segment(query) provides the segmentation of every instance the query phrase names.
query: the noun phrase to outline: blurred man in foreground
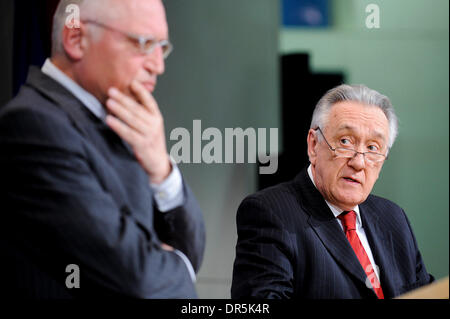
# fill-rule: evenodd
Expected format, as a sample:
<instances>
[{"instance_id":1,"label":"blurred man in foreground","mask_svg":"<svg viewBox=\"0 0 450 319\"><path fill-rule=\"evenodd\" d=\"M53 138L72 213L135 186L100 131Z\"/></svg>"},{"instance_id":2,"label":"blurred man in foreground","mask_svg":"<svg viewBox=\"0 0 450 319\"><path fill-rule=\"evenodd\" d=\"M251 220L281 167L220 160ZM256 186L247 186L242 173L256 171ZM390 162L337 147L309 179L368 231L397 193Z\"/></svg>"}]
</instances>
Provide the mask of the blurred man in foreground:
<instances>
[{"instance_id":1,"label":"blurred man in foreground","mask_svg":"<svg viewBox=\"0 0 450 319\"><path fill-rule=\"evenodd\" d=\"M164 60L171 50L164 7L161 0L62 0L55 14L52 39L52 55L41 69L31 68L27 82L17 96L0 113L1 208L3 229L0 240L2 251L7 257L2 264L3 292L9 296L48 298L119 296L143 298L196 298L194 282L203 257L205 234L201 211L193 195L167 152L162 115L152 95L158 76L164 73ZM80 20L68 25L66 9L75 3L81 11Z\"/></svg>"}]
</instances>

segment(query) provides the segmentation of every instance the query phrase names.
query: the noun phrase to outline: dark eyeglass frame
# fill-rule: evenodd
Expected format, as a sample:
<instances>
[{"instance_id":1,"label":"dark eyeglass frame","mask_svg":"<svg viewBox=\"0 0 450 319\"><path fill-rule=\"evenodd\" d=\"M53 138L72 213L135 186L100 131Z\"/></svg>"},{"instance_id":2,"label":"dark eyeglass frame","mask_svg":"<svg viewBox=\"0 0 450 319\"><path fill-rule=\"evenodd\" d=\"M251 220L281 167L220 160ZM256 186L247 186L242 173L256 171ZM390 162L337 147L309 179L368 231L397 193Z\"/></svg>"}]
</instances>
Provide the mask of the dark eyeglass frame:
<instances>
[{"instance_id":1,"label":"dark eyeglass frame","mask_svg":"<svg viewBox=\"0 0 450 319\"><path fill-rule=\"evenodd\" d=\"M167 58L173 50L173 46L169 40L162 40L158 41L152 36L145 36L132 33L128 33L94 20L84 20L81 22L88 24L92 24L97 26L111 31L116 32L126 37L130 40L134 42L139 44L140 52L146 55L151 54L158 45L161 46L163 53L163 59Z\"/></svg>"},{"instance_id":2,"label":"dark eyeglass frame","mask_svg":"<svg viewBox=\"0 0 450 319\"><path fill-rule=\"evenodd\" d=\"M354 149L338 147L337 148L333 148L329 143L320 127L318 127L313 130L317 131L318 129L322 135L324 139L330 150L334 152L336 157L343 158L353 158L358 154L362 154L365 161L370 164L374 164L382 162L388 159L388 155L383 154L375 152L360 152Z\"/></svg>"}]
</instances>

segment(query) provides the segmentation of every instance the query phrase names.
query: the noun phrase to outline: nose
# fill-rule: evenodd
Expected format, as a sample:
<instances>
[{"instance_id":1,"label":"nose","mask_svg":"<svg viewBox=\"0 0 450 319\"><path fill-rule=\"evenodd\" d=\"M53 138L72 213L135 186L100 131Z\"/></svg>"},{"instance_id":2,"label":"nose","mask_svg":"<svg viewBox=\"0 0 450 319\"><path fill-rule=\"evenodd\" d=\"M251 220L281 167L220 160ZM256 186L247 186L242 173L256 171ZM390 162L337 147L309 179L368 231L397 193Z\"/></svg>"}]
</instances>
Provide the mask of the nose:
<instances>
[{"instance_id":1,"label":"nose","mask_svg":"<svg viewBox=\"0 0 450 319\"><path fill-rule=\"evenodd\" d=\"M151 74L161 75L164 73L165 69L165 65L162 48L158 45L151 53L147 55L144 65L145 69Z\"/></svg>"},{"instance_id":2,"label":"nose","mask_svg":"<svg viewBox=\"0 0 450 319\"><path fill-rule=\"evenodd\" d=\"M364 156L364 155L365 154L357 152L354 157L350 158L348 162L348 165L352 167L356 170L358 171L364 169L366 164Z\"/></svg>"}]
</instances>

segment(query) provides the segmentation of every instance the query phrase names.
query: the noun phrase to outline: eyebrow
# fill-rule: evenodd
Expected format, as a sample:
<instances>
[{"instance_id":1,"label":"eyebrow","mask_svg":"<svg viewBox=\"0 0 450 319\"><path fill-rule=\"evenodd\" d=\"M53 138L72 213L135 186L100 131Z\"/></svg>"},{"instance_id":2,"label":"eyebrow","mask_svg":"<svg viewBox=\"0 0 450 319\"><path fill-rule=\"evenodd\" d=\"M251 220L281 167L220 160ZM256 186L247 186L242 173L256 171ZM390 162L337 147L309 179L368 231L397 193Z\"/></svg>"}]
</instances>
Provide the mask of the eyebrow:
<instances>
[{"instance_id":1,"label":"eyebrow","mask_svg":"<svg viewBox=\"0 0 450 319\"><path fill-rule=\"evenodd\" d=\"M353 126L347 124L343 124L345 125L340 126L337 131L339 132L340 131L346 130L354 132L358 130ZM373 135L375 135L375 137L379 137L380 138L384 141L386 141L386 136L385 138L384 134L379 131L375 130L372 130L371 133Z\"/></svg>"}]
</instances>

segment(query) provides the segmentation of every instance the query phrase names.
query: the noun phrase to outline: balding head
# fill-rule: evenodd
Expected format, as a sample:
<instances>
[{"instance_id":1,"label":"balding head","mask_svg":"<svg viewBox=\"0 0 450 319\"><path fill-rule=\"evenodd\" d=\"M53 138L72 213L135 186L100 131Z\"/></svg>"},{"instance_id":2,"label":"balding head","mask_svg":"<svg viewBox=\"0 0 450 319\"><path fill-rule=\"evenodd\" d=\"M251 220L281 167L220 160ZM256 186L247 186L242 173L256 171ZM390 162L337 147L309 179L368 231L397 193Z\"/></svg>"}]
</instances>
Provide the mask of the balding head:
<instances>
[{"instance_id":1,"label":"balding head","mask_svg":"<svg viewBox=\"0 0 450 319\"><path fill-rule=\"evenodd\" d=\"M134 17L133 13L142 8L142 4L146 3L148 8L149 3L154 6L162 6L161 0L77 0L61 0L57 8L53 18L52 39L52 56L59 54L64 53L62 33L68 18L71 12L67 9L74 5L78 7L80 11L80 20L93 20L108 24L112 23L115 25L128 19L133 19ZM95 30L98 35L102 30ZM151 19L151 12L149 12L148 18Z\"/></svg>"},{"instance_id":2,"label":"balding head","mask_svg":"<svg viewBox=\"0 0 450 319\"><path fill-rule=\"evenodd\" d=\"M62 0L57 9L54 20L52 62L62 71L86 90L92 94L101 102L105 102L109 88L114 87L129 95L129 85L135 80L144 85L149 91L153 91L159 75L163 74L165 69L163 50L159 44L164 43L168 40L168 28L164 6L161 0ZM80 20L79 27L74 28L64 25L73 12L66 12L67 5L77 5L80 10ZM153 51L142 51L142 41L156 43Z\"/></svg>"}]
</instances>

